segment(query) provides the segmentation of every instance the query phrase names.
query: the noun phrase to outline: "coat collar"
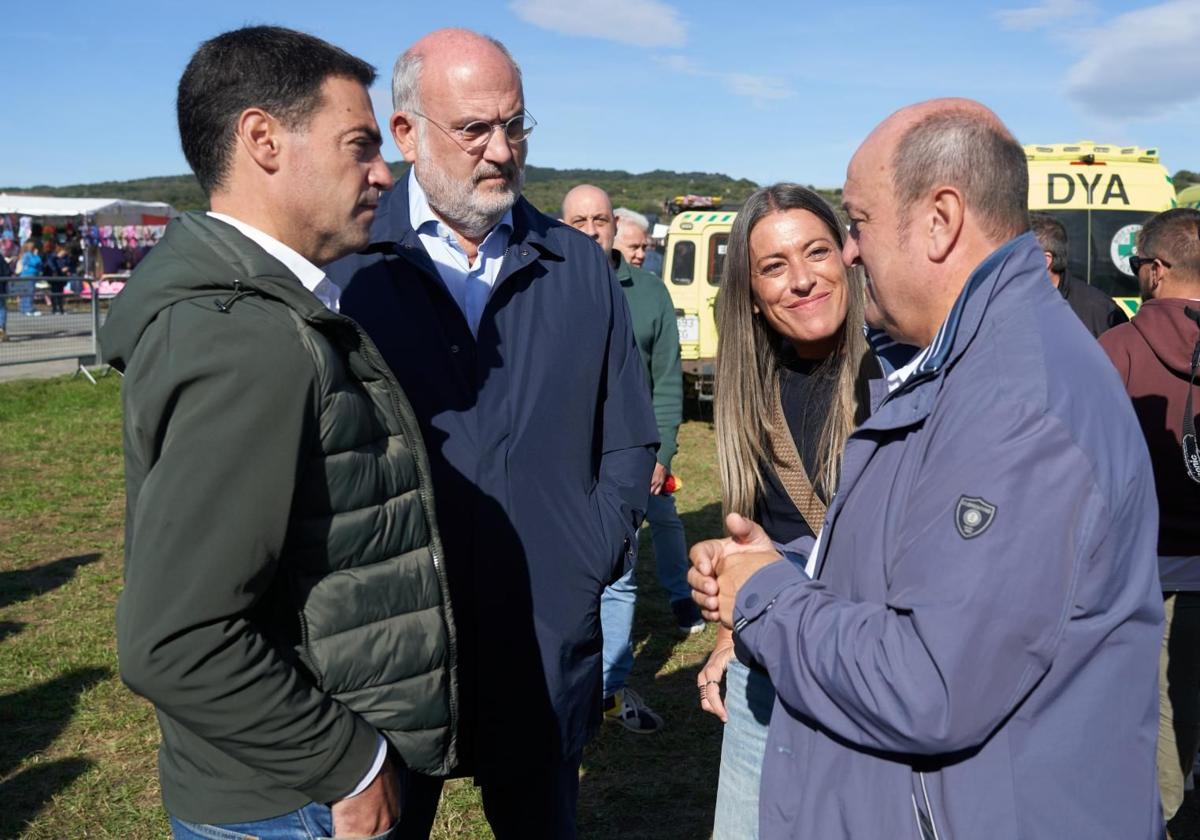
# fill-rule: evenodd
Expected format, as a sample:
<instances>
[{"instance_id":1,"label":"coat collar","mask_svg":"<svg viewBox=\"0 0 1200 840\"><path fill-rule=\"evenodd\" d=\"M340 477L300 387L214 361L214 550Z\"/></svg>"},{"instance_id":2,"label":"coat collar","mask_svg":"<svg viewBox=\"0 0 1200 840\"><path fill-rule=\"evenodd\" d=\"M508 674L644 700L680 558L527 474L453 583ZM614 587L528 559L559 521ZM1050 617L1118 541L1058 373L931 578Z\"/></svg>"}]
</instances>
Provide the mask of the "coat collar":
<instances>
[{"instance_id":1,"label":"coat collar","mask_svg":"<svg viewBox=\"0 0 1200 840\"><path fill-rule=\"evenodd\" d=\"M177 218L179 235L190 237L205 248L226 267L226 275L232 270L231 287L234 292L245 289L283 302L307 320L321 320L333 315L303 284L298 276L282 262L228 223L202 212L188 212Z\"/></svg>"},{"instance_id":2,"label":"coat collar","mask_svg":"<svg viewBox=\"0 0 1200 840\"><path fill-rule=\"evenodd\" d=\"M892 429L915 424L928 416L945 372L969 347L989 310L1025 305L1021 300L1010 300L1009 286L1041 279L1039 272L1044 273L1044 258L1033 233L1025 233L1003 244L982 261L970 275L945 320L914 371L899 388L883 397L878 409L863 426L878 429Z\"/></svg>"},{"instance_id":3,"label":"coat collar","mask_svg":"<svg viewBox=\"0 0 1200 840\"><path fill-rule=\"evenodd\" d=\"M420 242L410 220L409 201L409 180L407 175L397 180L395 186L384 194L371 229L370 241L363 253L397 252L397 246L418 247ZM560 224L540 213L522 195L512 207L512 231L509 238L509 249L517 252L535 250L540 257L555 260L562 260L564 256L564 242Z\"/></svg>"}]
</instances>

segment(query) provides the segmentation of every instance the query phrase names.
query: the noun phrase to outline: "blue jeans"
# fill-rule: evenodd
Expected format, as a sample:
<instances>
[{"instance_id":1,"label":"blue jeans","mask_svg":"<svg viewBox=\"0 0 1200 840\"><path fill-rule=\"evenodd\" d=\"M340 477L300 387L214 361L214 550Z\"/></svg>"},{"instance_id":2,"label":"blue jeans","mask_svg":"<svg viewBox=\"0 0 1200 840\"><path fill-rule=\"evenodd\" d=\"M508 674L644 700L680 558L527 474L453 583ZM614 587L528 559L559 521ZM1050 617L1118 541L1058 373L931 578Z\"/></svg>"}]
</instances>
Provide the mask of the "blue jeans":
<instances>
[{"instance_id":1,"label":"blue jeans","mask_svg":"<svg viewBox=\"0 0 1200 840\"><path fill-rule=\"evenodd\" d=\"M713 840L755 840L758 836L759 792L768 731L775 695L769 676L765 672L751 669L734 658L727 668L725 704L729 718L724 729L714 821Z\"/></svg>"},{"instance_id":2,"label":"blue jeans","mask_svg":"<svg viewBox=\"0 0 1200 840\"><path fill-rule=\"evenodd\" d=\"M691 589L686 580L689 563L684 529L677 512L673 495L649 495L646 518L650 528L656 564L657 577L661 587L666 591L669 601L691 600Z\"/></svg>"},{"instance_id":3,"label":"blue jeans","mask_svg":"<svg viewBox=\"0 0 1200 840\"><path fill-rule=\"evenodd\" d=\"M18 295L18 310L23 314L31 314L34 310L33 295L35 291L35 281L29 280L9 280L9 288L10 294Z\"/></svg>"},{"instance_id":4,"label":"blue jeans","mask_svg":"<svg viewBox=\"0 0 1200 840\"><path fill-rule=\"evenodd\" d=\"M635 572L633 568L604 591L601 598L601 622L603 638L603 693L606 698L623 688L633 662L631 639L637 590ZM690 599L690 588L686 581L688 562L684 531L672 495L651 495L648 502L646 519L650 526L658 579L671 601Z\"/></svg>"},{"instance_id":5,"label":"blue jeans","mask_svg":"<svg viewBox=\"0 0 1200 840\"><path fill-rule=\"evenodd\" d=\"M633 659L631 638L637 589L635 578L635 568L631 567L623 576L603 591L600 603L600 616L603 642L602 653L602 674L603 696L608 697L623 688L632 666Z\"/></svg>"},{"instance_id":6,"label":"blue jeans","mask_svg":"<svg viewBox=\"0 0 1200 840\"><path fill-rule=\"evenodd\" d=\"M311 803L298 810L273 818L243 823L214 825L189 823L171 816L170 823L174 840L259 840L322 840L333 837L332 817L330 808L325 804ZM394 829L375 836L368 840L391 840Z\"/></svg>"}]
</instances>

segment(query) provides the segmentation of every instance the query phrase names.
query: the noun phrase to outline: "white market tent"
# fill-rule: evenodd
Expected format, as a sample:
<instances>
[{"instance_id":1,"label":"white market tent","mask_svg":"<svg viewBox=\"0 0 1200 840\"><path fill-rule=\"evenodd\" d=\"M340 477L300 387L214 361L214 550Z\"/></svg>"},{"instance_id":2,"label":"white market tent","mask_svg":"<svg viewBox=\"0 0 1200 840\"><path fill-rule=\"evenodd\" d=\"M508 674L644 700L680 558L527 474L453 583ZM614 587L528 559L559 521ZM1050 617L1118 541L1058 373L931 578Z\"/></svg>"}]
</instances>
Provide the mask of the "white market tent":
<instances>
[{"instance_id":1,"label":"white market tent","mask_svg":"<svg viewBox=\"0 0 1200 840\"><path fill-rule=\"evenodd\" d=\"M12 214L44 218L65 218L86 217L96 225L137 225L161 223L162 218L171 218L179 214L166 202L135 201L111 198L79 198L0 194L0 214Z\"/></svg>"}]
</instances>

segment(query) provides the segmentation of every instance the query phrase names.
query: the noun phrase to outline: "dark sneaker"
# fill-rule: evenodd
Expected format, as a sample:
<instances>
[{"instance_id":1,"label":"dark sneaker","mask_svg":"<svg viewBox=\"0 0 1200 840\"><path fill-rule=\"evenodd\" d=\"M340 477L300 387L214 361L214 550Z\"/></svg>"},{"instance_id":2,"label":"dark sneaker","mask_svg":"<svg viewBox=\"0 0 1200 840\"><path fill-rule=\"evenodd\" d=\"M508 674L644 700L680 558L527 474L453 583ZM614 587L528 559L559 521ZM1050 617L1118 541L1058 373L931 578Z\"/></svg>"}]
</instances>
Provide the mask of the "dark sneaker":
<instances>
[{"instance_id":1,"label":"dark sneaker","mask_svg":"<svg viewBox=\"0 0 1200 840\"><path fill-rule=\"evenodd\" d=\"M671 602L671 608L675 618L678 629L683 635L691 635L702 632L705 628L705 623L696 604L691 599L681 599Z\"/></svg>"},{"instance_id":2,"label":"dark sneaker","mask_svg":"<svg viewBox=\"0 0 1200 840\"><path fill-rule=\"evenodd\" d=\"M663 719L645 704L641 697L633 690L625 688L604 699L604 720L617 722L630 731L641 734L647 734L659 731L664 725Z\"/></svg>"}]
</instances>

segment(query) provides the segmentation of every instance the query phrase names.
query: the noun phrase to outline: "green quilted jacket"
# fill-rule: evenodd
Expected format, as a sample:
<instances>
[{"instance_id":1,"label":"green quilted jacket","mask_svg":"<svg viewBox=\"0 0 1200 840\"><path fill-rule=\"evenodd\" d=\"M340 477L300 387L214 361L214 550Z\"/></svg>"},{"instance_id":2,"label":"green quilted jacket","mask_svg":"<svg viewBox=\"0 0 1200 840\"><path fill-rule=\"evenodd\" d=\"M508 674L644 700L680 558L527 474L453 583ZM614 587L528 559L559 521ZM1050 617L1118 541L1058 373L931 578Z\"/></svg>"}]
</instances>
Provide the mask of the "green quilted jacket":
<instances>
[{"instance_id":1,"label":"green quilted jacket","mask_svg":"<svg viewBox=\"0 0 1200 840\"><path fill-rule=\"evenodd\" d=\"M226 223L200 213L180 217L135 272L100 331L103 357L126 375L123 385L126 484L125 583L116 615L119 659L123 681L155 705L162 732L159 762L165 808L173 815L192 822L227 823L262 819L346 795L370 769L382 733L405 764L426 773L447 773L455 763L455 636L425 452L410 405L371 341L353 321L327 310L283 265Z\"/></svg>"}]
</instances>

